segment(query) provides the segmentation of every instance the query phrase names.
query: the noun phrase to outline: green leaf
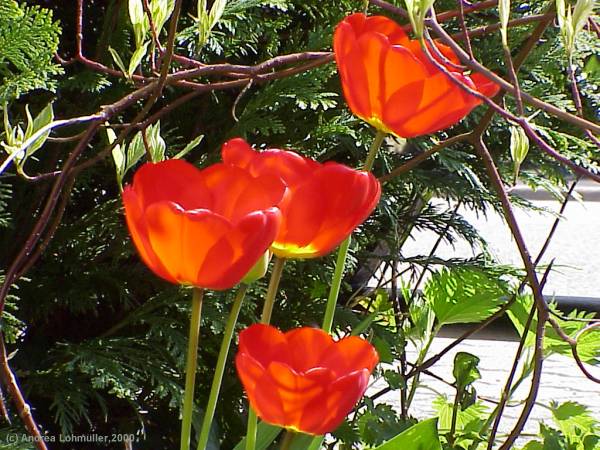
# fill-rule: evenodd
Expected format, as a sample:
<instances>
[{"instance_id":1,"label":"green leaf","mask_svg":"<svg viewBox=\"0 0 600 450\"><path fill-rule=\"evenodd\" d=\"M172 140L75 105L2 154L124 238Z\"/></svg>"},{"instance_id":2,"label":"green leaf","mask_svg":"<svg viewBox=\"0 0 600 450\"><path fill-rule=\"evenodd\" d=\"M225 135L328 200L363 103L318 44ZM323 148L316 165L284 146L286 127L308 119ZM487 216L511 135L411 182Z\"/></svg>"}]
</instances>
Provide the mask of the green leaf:
<instances>
[{"instance_id":1,"label":"green leaf","mask_svg":"<svg viewBox=\"0 0 600 450\"><path fill-rule=\"evenodd\" d=\"M281 432L283 428L263 422L259 422L257 428L257 438L256 443L255 450L266 450L269 446L277 437ZM246 438L244 438L235 446L234 450L244 450L246 443Z\"/></svg>"},{"instance_id":2,"label":"green leaf","mask_svg":"<svg viewBox=\"0 0 600 450\"><path fill-rule=\"evenodd\" d=\"M204 137L204 135L199 135L190 142L179 152L172 158L176 159L180 159L182 158L188 153L192 150L197 147Z\"/></svg>"},{"instance_id":3,"label":"green leaf","mask_svg":"<svg viewBox=\"0 0 600 450\"><path fill-rule=\"evenodd\" d=\"M165 160L166 143L160 134L160 121L157 121L154 125L150 125L146 130L149 149L152 158L152 162L156 163Z\"/></svg>"},{"instance_id":4,"label":"green leaf","mask_svg":"<svg viewBox=\"0 0 600 450\"><path fill-rule=\"evenodd\" d=\"M417 424L376 448L375 450L441 450L441 447L437 430L437 419L434 418L417 423Z\"/></svg>"},{"instance_id":5,"label":"green leaf","mask_svg":"<svg viewBox=\"0 0 600 450\"><path fill-rule=\"evenodd\" d=\"M121 145L116 145L112 150L112 155L115 165L118 184L121 185L124 177L126 160L124 152ZM116 141L117 137L115 131L107 127L105 128L109 145Z\"/></svg>"},{"instance_id":6,"label":"green leaf","mask_svg":"<svg viewBox=\"0 0 600 450\"><path fill-rule=\"evenodd\" d=\"M174 6L174 0L151 0L150 8L155 26L157 35L159 35L164 25L173 12Z\"/></svg>"},{"instance_id":7,"label":"green leaf","mask_svg":"<svg viewBox=\"0 0 600 450\"><path fill-rule=\"evenodd\" d=\"M136 49L131 58L129 64L127 72L127 75L130 79L137 68L140 64L147 52L148 46L150 43L149 41L144 43Z\"/></svg>"},{"instance_id":8,"label":"green leaf","mask_svg":"<svg viewBox=\"0 0 600 450\"><path fill-rule=\"evenodd\" d=\"M112 57L115 63L122 72L127 76L128 72L123 61L120 56L116 50L109 46L108 50Z\"/></svg>"},{"instance_id":9,"label":"green leaf","mask_svg":"<svg viewBox=\"0 0 600 450\"><path fill-rule=\"evenodd\" d=\"M581 331L589 324L585 321L593 318L595 314L572 310L565 318L577 320L565 320L555 316L555 321L571 339L577 337L577 349L580 359L584 362L590 364L598 364L600 360L600 328L589 328L585 332ZM507 312L519 335L523 335L526 322L534 301L532 295L526 295L518 296L516 301ZM569 357L573 357L570 345L561 338L551 326L547 324L545 332L544 350L546 354L560 354ZM525 342L527 346L532 346L535 341L535 331L538 319L534 317ZM565 316L552 302L549 306L552 311L560 316Z\"/></svg>"},{"instance_id":10,"label":"green leaf","mask_svg":"<svg viewBox=\"0 0 600 450\"><path fill-rule=\"evenodd\" d=\"M435 274L429 279L424 288L424 296L431 305L439 324L465 323L480 322L494 313L506 300L506 290L499 280L492 279L482 271L470 268L454 268L449 270L445 269Z\"/></svg>"},{"instance_id":11,"label":"green leaf","mask_svg":"<svg viewBox=\"0 0 600 450\"><path fill-rule=\"evenodd\" d=\"M465 352L459 352L455 355L453 372L458 390L463 390L477 380L481 378L481 375L477 367L480 361L478 357L472 354Z\"/></svg>"},{"instance_id":12,"label":"green leaf","mask_svg":"<svg viewBox=\"0 0 600 450\"><path fill-rule=\"evenodd\" d=\"M585 406L575 402L566 402L559 405L553 401L550 406L552 412L553 418L562 432L570 441L575 442L580 440L582 436L589 434L594 434L599 429L600 423L592 417L590 410Z\"/></svg>"},{"instance_id":13,"label":"green leaf","mask_svg":"<svg viewBox=\"0 0 600 450\"><path fill-rule=\"evenodd\" d=\"M478 432L484 424L489 412L488 408L483 403L476 403L463 410L459 408L457 412L456 428L457 432ZM433 402L433 406L439 417L438 428L440 432L445 433L450 432L454 405L454 402L450 401L446 396L438 396Z\"/></svg>"}]
</instances>

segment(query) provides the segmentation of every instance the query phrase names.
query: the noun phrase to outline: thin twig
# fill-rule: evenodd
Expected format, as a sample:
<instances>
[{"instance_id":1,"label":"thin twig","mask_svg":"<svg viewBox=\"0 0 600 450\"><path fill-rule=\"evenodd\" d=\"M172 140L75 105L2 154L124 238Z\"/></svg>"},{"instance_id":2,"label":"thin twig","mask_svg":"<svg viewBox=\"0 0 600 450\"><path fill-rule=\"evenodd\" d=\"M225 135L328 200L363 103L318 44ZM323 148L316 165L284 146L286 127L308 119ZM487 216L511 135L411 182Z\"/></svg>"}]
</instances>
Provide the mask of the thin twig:
<instances>
[{"instance_id":1,"label":"thin twig","mask_svg":"<svg viewBox=\"0 0 600 450\"><path fill-rule=\"evenodd\" d=\"M33 443L38 450L48 450L43 437L40 432L38 427L32 415L30 406L26 402L19 388L17 380L8 363L8 358L4 342L4 336L0 331L0 373L3 382L27 431L32 438Z\"/></svg>"}]
</instances>

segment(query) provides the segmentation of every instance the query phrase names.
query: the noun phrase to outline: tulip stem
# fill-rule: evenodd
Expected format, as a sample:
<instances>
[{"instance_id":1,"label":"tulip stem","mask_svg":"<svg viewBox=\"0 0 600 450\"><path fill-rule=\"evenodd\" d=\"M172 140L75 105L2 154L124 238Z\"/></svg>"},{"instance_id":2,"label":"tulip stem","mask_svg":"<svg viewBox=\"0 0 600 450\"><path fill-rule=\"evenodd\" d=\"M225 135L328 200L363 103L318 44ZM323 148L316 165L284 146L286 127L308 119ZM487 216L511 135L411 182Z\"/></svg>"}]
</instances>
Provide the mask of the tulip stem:
<instances>
[{"instance_id":1,"label":"tulip stem","mask_svg":"<svg viewBox=\"0 0 600 450\"><path fill-rule=\"evenodd\" d=\"M214 375L208 402L205 413L198 443L197 450L205 450L209 438L210 430L214 415L223 377L226 362L237 319L248 287L248 285L242 283L239 287L229 316L227 321Z\"/></svg>"},{"instance_id":2,"label":"tulip stem","mask_svg":"<svg viewBox=\"0 0 600 450\"><path fill-rule=\"evenodd\" d=\"M270 323L273 308L279 284L285 262L285 258L275 257L274 264L268 288L263 308L261 319L261 323L266 324Z\"/></svg>"},{"instance_id":3,"label":"tulip stem","mask_svg":"<svg viewBox=\"0 0 600 450\"><path fill-rule=\"evenodd\" d=\"M376 135L369 149L365 163L362 169L369 172L371 171L379 149L385 138L387 134L385 131L378 130Z\"/></svg>"},{"instance_id":4,"label":"tulip stem","mask_svg":"<svg viewBox=\"0 0 600 450\"><path fill-rule=\"evenodd\" d=\"M296 433L293 432L289 430L287 430L282 440L281 447L280 445L280 450L288 450L291 448L291 444L294 438Z\"/></svg>"},{"instance_id":5,"label":"tulip stem","mask_svg":"<svg viewBox=\"0 0 600 450\"><path fill-rule=\"evenodd\" d=\"M275 257L273 268L263 308L261 319L261 323L266 324L270 323L273 308L280 280L282 275L285 262L285 258ZM257 421L257 416L253 409L249 406L248 421L247 425L246 442L245 450L254 450L256 445Z\"/></svg>"},{"instance_id":6,"label":"tulip stem","mask_svg":"<svg viewBox=\"0 0 600 450\"><path fill-rule=\"evenodd\" d=\"M334 274L324 316L322 329L329 333L331 332L337 300L339 295L346 260L351 239L350 235L339 247ZM378 130L376 135L371 145L362 170L370 172L372 168L378 152L387 134L385 131ZM318 450L324 440L324 436L316 436L309 445L308 450Z\"/></svg>"},{"instance_id":7,"label":"tulip stem","mask_svg":"<svg viewBox=\"0 0 600 450\"><path fill-rule=\"evenodd\" d=\"M332 328L334 315L340 290L346 260L350 243L350 235L339 247L334 274L328 298L323 322L322 329L329 333ZM366 171L371 171L378 151L387 134L385 131L378 130L376 135L371 145L365 162L363 168Z\"/></svg>"},{"instance_id":8,"label":"tulip stem","mask_svg":"<svg viewBox=\"0 0 600 450\"><path fill-rule=\"evenodd\" d=\"M186 374L181 433L180 450L189 450L190 446L191 429L194 400L194 392L196 373L199 335L200 327L202 303L204 290L194 287L192 301L192 307L188 343L188 347L186 363Z\"/></svg>"},{"instance_id":9,"label":"tulip stem","mask_svg":"<svg viewBox=\"0 0 600 450\"><path fill-rule=\"evenodd\" d=\"M348 236L342 243L339 248L336 264L325 312L323 322L322 329L329 333L330 333L332 328L335 310L343 276L344 269L350 243L352 237Z\"/></svg>"}]
</instances>

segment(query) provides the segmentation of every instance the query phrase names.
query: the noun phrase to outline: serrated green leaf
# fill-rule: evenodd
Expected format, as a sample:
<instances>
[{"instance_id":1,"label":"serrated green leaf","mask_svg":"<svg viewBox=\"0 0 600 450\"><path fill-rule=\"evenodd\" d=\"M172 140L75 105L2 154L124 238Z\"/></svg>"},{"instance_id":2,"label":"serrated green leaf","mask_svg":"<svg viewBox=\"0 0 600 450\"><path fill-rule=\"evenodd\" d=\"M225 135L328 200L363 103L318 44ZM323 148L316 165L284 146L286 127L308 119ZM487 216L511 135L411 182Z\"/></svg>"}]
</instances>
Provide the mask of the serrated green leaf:
<instances>
[{"instance_id":1,"label":"serrated green leaf","mask_svg":"<svg viewBox=\"0 0 600 450\"><path fill-rule=\"evenodd\" d=\"M491 278L483 272L476 269L466 268L455 268L451 269L443 269L429 279L424 288L424 296L430 304L440 325L456 323L469 323L482 321L494 313L506 300L507 291L499 281Z\"/></svg>"}]
</instances>

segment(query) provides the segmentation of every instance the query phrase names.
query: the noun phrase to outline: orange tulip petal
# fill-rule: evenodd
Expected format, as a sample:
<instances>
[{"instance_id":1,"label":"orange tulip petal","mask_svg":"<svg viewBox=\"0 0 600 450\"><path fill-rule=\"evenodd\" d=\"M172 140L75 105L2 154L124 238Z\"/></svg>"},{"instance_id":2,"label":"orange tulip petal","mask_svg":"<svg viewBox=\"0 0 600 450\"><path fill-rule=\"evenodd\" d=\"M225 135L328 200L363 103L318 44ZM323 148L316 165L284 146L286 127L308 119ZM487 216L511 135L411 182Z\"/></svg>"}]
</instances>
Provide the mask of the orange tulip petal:
<instances>
[{"instance_id":1,"label":"orange tulip petal","mask_svg":"<svg viewBox=\"0 0 600 450\"><path fill-rule=\"evenodd\" d=\"M317 417L307 414L301 424L302 429L306 429L310 427L312 433L316 435L321 435L334 430L342 423L344 419L351 411L356 403L364 394L367 388L370 372L364 369L349 374L338 379L328 387L326 394L322 398L307 406L306 410L309 412L317 410L320 411L319 421L316 421Z\"/></svg>"},{"instance_id":2,"label":"orange tulip petal","mask_svg":"<svg viewBox=\"0 0 600 450\"><path fill-rule=\"evenodd\" d=\"M252 406L264 421L287 428L311 434L325 434L339 425L365 391L371 371L377 360L377 354L369 343L357 337L348 338L336 343L322 330L307 328L292 330L284 334L275 328L267 325L253 325L240 333L240 343L236 361L236 368ZM332 352L337 357L329 357ZM328 364L322 364L326 359Z\"/></svg>"},{"instance_id":3,"label":"orange tulip petal","mask_svg":"<svg viewBox=\"0 0 600 450\"><path fill-rule=\"evenodd\" d=\"M126 220L130 234L140 256L145 264L159 276L171 282L177 282L168 272L154 252L149 241L146 221L142 209L140 208L138 196L130 186L126 186L123 192L123 199L126 215Z\"/></svg>"},{"instance_id":4,"label":"orange tulip petal","mask_svg":"<svg viewBox=\"0 0 600 450\"><path fill-rule=\"evenodd\" d=\"M229 289L238 283L270 246L276 236L281 219L279 210L274 208L260 212L254 212L245 216L234 225L228 233L223 235L207 253L204 262L199 271L197 277L199 285L218 290Z\"/></svg>"},{"instance_id":5,"label":"orange tulip petal","mask_svg":"<svg viewBox=\"0 0 600 450\"><path fill-rule=\"evenodd\" d=\"M399 26L396 22L384 16L368 16L364 24L364 30L373 33L379 33L386 37L391 45L400 45L405 46L410 42L406 33L403 28ZM364 18L364 15L359 13L353 15L362 15Z\"/></svg>"},{"instance_id":6,"label":"orange tulip petal","mask_svg":"<svg viewBox=\"0 0 600 450\"><path fill-rule=\"evenodd\" d=\"M255 324L240 331L239 340L238 352L249 355L266 368L272 360L276 360L284 362L288 361L289 353L288 354L287 341L285 335L275 327L262 324Z\"/></svg>"},{"instance_id":7,"label":"orange tulip petal","mask_svg":"<svg viewBox=\"0 0 600 450\"><path fill-rule=\"evenodd\" d=\"M158 258L162 261L170 276L182 283L188 283L197 284L197 278L199 270L209 250L231 229L231 225L226 219L207 210L201 210L185 211L176 204L168 202L150 204L146 211L146 218L148 225L148 235L151 246Z\"/></svg>"},{"instance_id":8,"label":"orange tulip petal","mask_svg":"<svg viewBox=\"0 0 600 450\"><path fill-rule=\"evenodd\" d=\"M301 428L301 420L307 409L307 405L316 399L322 399L328 385L335 379L329 370L320 368L314 369L309 373L301 375L285 364L278 362L272 362L267 369L265 375L257 386L254 394L258 413L265 421L299 431L311 433L309 429Z\"/></svg>"},{"instance_id":9,"label":"orange tulip petal","mask_svg":"<svg viewBox=\"0 0 600 450\"><path fill-rule=\"evenodd\" d=\"M370 373L379 361L379 357L373 346L363 339L355 336L351 336L338 341L332 349L320 360L318 365L324 367L328 368L337 374L344 374L361 369L367 369Z\"/></svg>"},{"instance_id":10,"label":"orange tulip petal","mask_svg":"<svg viewBox=\"0 0 600 450\"><path fill-rule=\"evenodd\" d=\"M342 21L337 27L334 34L334 52L339 71L345 98L353 112L367 121L373 115L369 98L369 81L367 75L367 70L362 60L362 52L358 45L357 38L350 24Z\"/></svg>"},{"instance_id":11,"label":"orange tulip petal","mask_svg":"<svg viewBox=\"0 0 600 450\"><path fill-rule=\"evenodd\" d=\"M488 97L492 97L496 95L500 90L500 86L486 77L486 76L479 73L474 73L470 75L470 78L473 82L477 90L482 94Z\"/></svg>"},{"instance_id":12,"label":"orange tulip petal","mask_svg":"<svg viewBox=\"0 0 600 450\"><path fill-rule=\"evenodd\" d=\"M331 349L334 344L334 342L330 335L321 329L306 327L302 327L287 332L285 336L290 353L290 364L297 372L304 372L318 366L318 364Z\"/></svg>"},{"instance_id":13,"label":"orange tulip petal","mask_svg":"<svg viewBox=\"0 0 600 450\"><path fill-rule=\"evenodd\" d=\"M134 174L133 188L138 196L143 209L153 203L168 201L178 204L184 209L198 209L203 208L210 209L212 205L212 196L204 184L201 172L191 164L179 159L172 159L155 164L150 162L145 164Z\"/></svg>"},{"instance_id":14,"label":"orange tulip petal","mask_svg":"<svg viewBox=\"0 0 600 450\"><path fill-rule=\"evenodd\" d=\"M203 180L214 196L213 210L234 223L251 212L265 209L277 204L282 198L286 189L284 184L278 177L268 176L254 177L248 171L230 164L216 164L203 171Z\"/></svg>"},{"instance_id":15,"label":"orange tulip petal","mask_svg":"<svg viewBox=\"0 0 600 450\"><path fill-rule=\"evenodd\" d=\"M409 41L401 27L389 19L381 16L365 16L361 14L353 14L345 19L337 26L334 36L334 52L345 98L353 113L380 130L404 137L412 137L431 133L449 127L460 120L479 104L480 100L440 77L443 73L429 59L422 50L418 41ZM456 72L455 64L459 64L459 59L450 47L435 42L437 51L430 47L432 55L451 72ZM459 79L471 87L476 87L483 95L490 96L497 92L498 86L476 73L472 78L456 73Z\"/></svg>"},{"instance_id":16,"label":"orange tulip petal","mask_svg":"<svg viewBox=\"0 0 600 450\"><path fill-rule=\"evenodd\" d=\"M251 147L243 138L233 138L223 144L222 149L222 159L224 163L243 168L247 168L254 158L255 151Z\"/></svg>"}]
</instances>

